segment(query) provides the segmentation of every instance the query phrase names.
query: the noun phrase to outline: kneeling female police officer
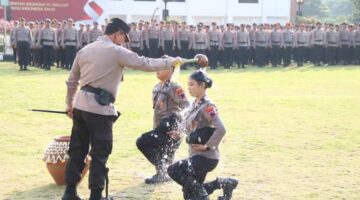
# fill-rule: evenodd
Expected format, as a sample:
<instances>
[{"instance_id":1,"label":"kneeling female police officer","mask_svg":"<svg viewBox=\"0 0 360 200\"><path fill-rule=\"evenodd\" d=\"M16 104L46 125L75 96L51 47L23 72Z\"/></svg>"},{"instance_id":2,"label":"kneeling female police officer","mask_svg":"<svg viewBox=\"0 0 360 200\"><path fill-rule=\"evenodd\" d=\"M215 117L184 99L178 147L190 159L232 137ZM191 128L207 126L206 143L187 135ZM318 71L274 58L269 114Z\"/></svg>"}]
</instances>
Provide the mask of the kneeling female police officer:
<instances>
[{"instance_id":1,"label":"kneeling female police officer","mask_svg":"<svg viewBox=\"0 0 360 200\"><path fill-rule=\"evenodd\" d=\"M198 70L191 74L188 83L189 94L197 99L193 104L186 120L186 128L187 140L189 144L190 150L189 149L190 156L189 158L175 163L168 168L168 173L171 178L183 187L183 193L184 199L197 200L209 200L208 196L216 189L223 189L224 194L217 199L222 200L229 200L232 196L232 192L236 187L239 181L229 178L218 178L215 180L204 184L207 173L215 169L219 161L220 156L218 147L226 131L223 123L217 111L216 107L206 95L206 89L212 87L212 81L204 71ZM176 131L173 131L169 133L171 137L180 137L180 132Z\"/></svg>"}]
</instances>

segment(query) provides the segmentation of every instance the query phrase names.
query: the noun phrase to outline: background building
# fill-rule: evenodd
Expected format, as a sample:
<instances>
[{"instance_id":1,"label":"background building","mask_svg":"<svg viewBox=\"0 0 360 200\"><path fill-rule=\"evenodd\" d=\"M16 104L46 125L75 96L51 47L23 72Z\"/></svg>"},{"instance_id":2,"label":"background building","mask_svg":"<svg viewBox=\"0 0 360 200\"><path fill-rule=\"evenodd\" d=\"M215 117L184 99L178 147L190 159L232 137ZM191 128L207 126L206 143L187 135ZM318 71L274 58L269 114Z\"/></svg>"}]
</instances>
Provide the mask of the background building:
<instances>
[{"instance_id":1,"label":"background building","mask_svg":"<svg viewBox=\"0 0 360 200\"><path fill-rule=\"evenodd\" d=\"M106 18L119 17L129 22L136 22L143 19L148 20L152 19L153 14L156 19L162 19L162 14L165 4L163 0L67 0L11 0L10 3L13 21L23 16L29 20L41 20L45 18L53 18L62 19L70 17L79 22L86 22L96 21L103 23ZM243 23L264 22L273 23L277 22L284 23L294 19L290 11L296 9L296 5L295 0L171 0L176 2L170 2L166 5L170 12L170 19L181 21L186 21L191 24L195 24L201 22L208 24L214 21L221 24L229 22L238 24ZM3 9L0 7L0 15L3 16Z\"/></svg>"},{"instance_id":2,"label":"background building","mask_svg":"<svg viewBox=\"0 0 360 200\"><path fill-rule=\"evenodd\" d=\"M274 23L276 22L285 23L291 20L291 6L295 6L291 3L296 0L183 0L183 2L169 2L167 6L170 12L170 19L174 19L180 21L186 21L191 24L195 24L201 22L208 24L213 21L220 23L244 23L263 22ZM162 19L162 11L165 5L163 0L110 0L111 7L109 8L108 13L109 17L117 16L129 22L135 22L141 19L150 20L155 11L155 19Z\"/></svg>"}]
</instances>

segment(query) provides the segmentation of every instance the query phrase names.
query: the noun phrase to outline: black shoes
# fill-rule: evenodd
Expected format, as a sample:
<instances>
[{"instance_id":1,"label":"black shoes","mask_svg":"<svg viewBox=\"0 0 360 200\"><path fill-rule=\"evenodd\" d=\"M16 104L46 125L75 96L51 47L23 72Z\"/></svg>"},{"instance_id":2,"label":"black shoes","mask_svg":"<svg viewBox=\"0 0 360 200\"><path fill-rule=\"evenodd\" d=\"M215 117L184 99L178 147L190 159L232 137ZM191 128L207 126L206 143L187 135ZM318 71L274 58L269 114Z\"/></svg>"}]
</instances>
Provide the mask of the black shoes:
<instances>
[{"instance_id":1,"label":"black shoes","mask_svg":"<svg viewBox=\"0 0 360 200\"><path fill-rule=\"evenodd\" d=\"M201 184L196 183L190 188L186 188L188 189L183 188L183 195L184 199L189 200L209 200L208 194L203 185Z\"/></svg>"},{"instance_id":2,"label":"black shoes","mask_svg":"<svg viewBox=\"0 0 360 200\"><path fill-rule=\"evenodd\" d=\"M229 178L219 178L218 180L221 188L223 189L223 196L219 196L218 199L219 200L230 200L232 198L232 194L233 190L237 187L238 183L239 182L235 179Z\"/></svg>"},{"instance_id":3,"label":"black shoes","mask_svg":"<svg viewBox=\"0 0 360 200\"><path fill-rule=\"evenodd\" d=\"M77 195L75 194L69 194L65 193L62 198L61 200L85 200L81 198Z\"/></svg>"},{"instance_id":4,"label":"black shoes","mask_svg":"<svg viewBox=\"0 0 360 200\"><path fill-rule=\"evenodd\" d=\"M166 182L170 181L172 179L166 174L168 173L158 173L156 174L150 178L146 178L145 181L146 184L154 184Z\"/></svg>"}]
</instances>

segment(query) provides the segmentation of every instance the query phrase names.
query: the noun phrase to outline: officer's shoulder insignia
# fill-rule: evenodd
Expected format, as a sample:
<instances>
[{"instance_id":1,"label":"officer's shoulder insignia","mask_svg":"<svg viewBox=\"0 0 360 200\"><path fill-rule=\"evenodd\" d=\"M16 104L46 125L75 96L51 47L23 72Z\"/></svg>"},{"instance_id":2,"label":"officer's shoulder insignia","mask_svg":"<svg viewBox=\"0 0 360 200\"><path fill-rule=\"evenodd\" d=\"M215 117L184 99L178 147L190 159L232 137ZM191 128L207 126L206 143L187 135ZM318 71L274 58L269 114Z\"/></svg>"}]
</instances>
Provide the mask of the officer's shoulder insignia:
<instances>
[{"instance_id":1,"label":"officer's shoulder insignia","mask_svg":"<svg viewBox=\"0 0 360 200\"><path fill-rule=\"evenodd\" d=\"M208 116L211 117L215 117L218 113L217 108L213 105L209 105L205 108L207 109L205 110Z\"/></svg>"},{"instance_id":2,"label":"officer's shoulder insignia","mask_svg":"<svg viewBox=\"0 0 360 200\"><path fill-rule=\"evenodd\" d=\"M185 98L185 94L184 90L180 87L178 87L175 92L176 92L176 94L182 98Z\"/></svg>"}]
</instances>

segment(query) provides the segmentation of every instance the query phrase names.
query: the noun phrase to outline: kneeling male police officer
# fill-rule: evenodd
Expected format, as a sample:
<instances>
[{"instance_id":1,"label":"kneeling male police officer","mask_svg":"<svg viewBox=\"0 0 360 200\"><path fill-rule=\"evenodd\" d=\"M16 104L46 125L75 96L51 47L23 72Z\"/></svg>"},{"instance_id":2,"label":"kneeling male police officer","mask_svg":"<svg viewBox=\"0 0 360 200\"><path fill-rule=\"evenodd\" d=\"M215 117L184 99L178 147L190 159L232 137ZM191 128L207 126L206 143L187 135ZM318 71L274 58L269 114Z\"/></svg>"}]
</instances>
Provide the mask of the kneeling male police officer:
<instances>
[{"instance_id":1,"label":"kneeling male police officer","mask_svg":"<svg viewBox=\"0 0 360 200\"><path fill-rule=\"evenodd\" d=\"M114 105L115 99L120 84L122 79L125 66L129 68L145 71L155 71L168 69L173 67L180 59L169 58L153 59L138 56L137 54L121 46L119 46L129 41L127 34L131 29L125 22L118 18L114 18L106 25L105 34L96 41L88 45L79 51L76 57L67 82L67 95L66 99L68 116L73 119L73 125L69 150L69 159L66 170L65 179L67 187L61 200L81 200L77 193L76 186L80 179L81 173L85 165L84 160L88 153L91 157L89 178L90 200L101 200L108 169L106 167L106 163L110 154L111 154L113 141L112 126L118 115ZM81 89L77 92L79 84ZM89 146L92 147L89 153Z\"/></svg>"}]
</instances>

